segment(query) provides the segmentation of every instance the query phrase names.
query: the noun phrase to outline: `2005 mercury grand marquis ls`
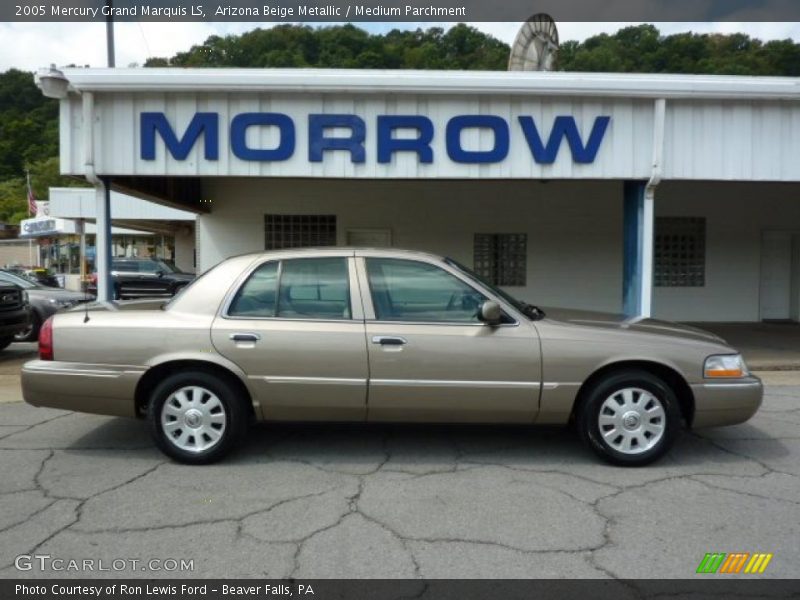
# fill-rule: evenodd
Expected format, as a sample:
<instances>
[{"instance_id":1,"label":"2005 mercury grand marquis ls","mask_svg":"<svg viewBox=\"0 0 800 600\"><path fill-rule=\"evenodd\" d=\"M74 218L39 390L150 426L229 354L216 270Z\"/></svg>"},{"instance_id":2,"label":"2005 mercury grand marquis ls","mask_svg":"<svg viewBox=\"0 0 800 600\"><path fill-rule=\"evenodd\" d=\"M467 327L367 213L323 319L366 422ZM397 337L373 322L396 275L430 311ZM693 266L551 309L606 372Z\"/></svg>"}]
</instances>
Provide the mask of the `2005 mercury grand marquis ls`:
<instances>
[{"instance_id":1,"label":"2005 mercury grand marquis ls","mask_svg":"<svg viewBox=\"0 0 800 600\"><path fill-rule=\"evenodd\" d=\"M667 452L683 422L693 427L734 424L748 420L761 405L761 380L749 374L741 356L721 339L701 330L650 319L630 319L601 313L548 311L518 301L450 259L409 251L331 248L273 252L233 257L210 269L169 302L107 304L57 314L43 325L40 335L40 359L26 363L21 374L24 399L32 405L149 419L156 444L169 456L186 463L207 463L220 458L244 437L250 420L424 421L565 424L573 420L584 442L602 457L619 465L643 465Z\"/></svg>"}]
</instances>

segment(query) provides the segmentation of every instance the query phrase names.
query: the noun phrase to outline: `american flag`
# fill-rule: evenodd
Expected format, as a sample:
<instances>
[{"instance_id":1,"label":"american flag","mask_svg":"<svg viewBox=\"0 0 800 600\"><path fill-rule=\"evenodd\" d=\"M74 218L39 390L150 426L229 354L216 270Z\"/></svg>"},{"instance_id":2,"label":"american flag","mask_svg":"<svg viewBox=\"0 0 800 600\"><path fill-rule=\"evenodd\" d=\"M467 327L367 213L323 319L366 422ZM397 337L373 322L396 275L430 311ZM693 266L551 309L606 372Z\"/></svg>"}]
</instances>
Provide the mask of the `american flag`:
<instances>
[{"instance_id":1,"label":"american flag","mask_svg":"<svg viewBox=\"0 0 800 600\"><path fill-rule=\"evenodd\" d=\"M29 216L36 216L38 211L37 201L36 201L30 182L30 176L28 173L27 178L27 188L28 210Z\"/></svg>"}]
</instances>

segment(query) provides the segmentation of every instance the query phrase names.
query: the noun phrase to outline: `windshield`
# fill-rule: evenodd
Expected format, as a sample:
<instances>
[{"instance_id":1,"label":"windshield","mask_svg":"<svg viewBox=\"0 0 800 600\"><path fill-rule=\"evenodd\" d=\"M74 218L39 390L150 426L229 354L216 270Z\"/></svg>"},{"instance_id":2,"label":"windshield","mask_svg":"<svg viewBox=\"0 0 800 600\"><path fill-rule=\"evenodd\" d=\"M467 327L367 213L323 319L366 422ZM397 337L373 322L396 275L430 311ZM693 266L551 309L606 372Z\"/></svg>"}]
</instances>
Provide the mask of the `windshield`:
<instances>
[{"instance_id":1,"label":"windshield","mask_svg":"<svg viewBox=\"0 0 800 600\"><path fill-rule=\"evenodd\" d=\"M498 287L492 284L476 273L467 267L450 258L445 258L446 263L456 268L465 275L472 280L487 288L523 314L532 319L537 320L543 318L546 313L537 307L517 299Z\"/></svg>"},{"instance_id":2,"label":"windshield","mask_svg":"<svg viewBox=\"0 0 800 600\"><path fill-rule=\"evenodd\" d=\"M0 280L17 285L24 289L38 288L39 286L29 280L11 273L4 271L0 271Z\"/></svg>"},{"instance_id":3,"label":"windshield","mask_svg":"<svg viewBox=\"0 0 800 600\"><path fill-rule=\"evenodd\" d=\"M178 273L182 272L173 265L166 261L160 259L155 261L158 265L159 269L166 273Z\"/></svg>"}]
</instances>

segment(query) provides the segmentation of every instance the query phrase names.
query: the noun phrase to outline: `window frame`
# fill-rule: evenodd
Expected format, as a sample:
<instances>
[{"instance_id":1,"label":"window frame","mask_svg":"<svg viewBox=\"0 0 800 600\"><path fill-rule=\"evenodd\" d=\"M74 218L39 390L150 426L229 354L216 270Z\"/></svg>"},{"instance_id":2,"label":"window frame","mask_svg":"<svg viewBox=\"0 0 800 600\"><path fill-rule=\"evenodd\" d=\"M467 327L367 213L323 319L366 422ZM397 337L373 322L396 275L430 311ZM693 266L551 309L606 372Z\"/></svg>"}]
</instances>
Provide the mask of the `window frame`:
<instances>
[{"instance_id":1,"label":"window frame","mask_svg":"<svg viewBox=\"0 0 800 600\"><path fill-rule=\"evenodd\" d=\"M493 285L499 287L518 287L523 288L527 286L528 274L528 232L474 232L473 237L473 264L472 271ZM505 270L502 266L508 258L500 255L501 248L520 242L512 238L521 237L523 250L515 254L514 259L523 261L519 273ZM486 237L490 247L489 254L485 259L493 265L492 273L483 273L477 267L478 259L479 239ZM499 277L510 273L518 276L509 278L514 282L501 281ZM496 275L498 280L494 281Z\"/></svg>"},{"instance_id":2,"label":"window frame","mask_svg":"<svg viewBox=\"0 0 800 600\"><path fill-rule=\"evenodd\" d=\"M339 323L364 322L364 317L361 308L360 292L351 255L334 254L328 255L323 254L319 255L307 256L300 255L271 257L257 261L249 266L231 287L226 296L218 316L227 320L252 321L282 321ZM266 264L272 262L278 262L276 281L276 310L278 306L277 299L279 295L284 262L292 260L303 260L324 259L324 258L345 260L347 271L348 300L351 318L334 319L330 318L235 315L230 314L231 305L241 289L250 279L254 272ZM359 294L359 298L355 298L354 294Z\"/></svg>"},{"instance_id":3,"label":"window frame","mask_svg":"<svg viewBox=\"0 0 800 600\"><path fill-rule=\"evenodd\" d=\"M518 327L520 323L520 317L517 312L504 301L489 290L481 286L476 286L475 282L465 276L445 263L434 260L426 260L422 257L405 257L388 254L357 254L356 258L362 301L364 307L366 323L373 324L408 325L424 325L474 327L486 327L487 323L480 321L473 322L459 321L432 321L388 320L378 319L374 306L370 281L366 261L371 258L380 259L391 259L428 265L438 268L454 277L468 287L476 291L488 299L497 303L511 322L494 325L491 327Z\"/></svg>"}]
</instances>

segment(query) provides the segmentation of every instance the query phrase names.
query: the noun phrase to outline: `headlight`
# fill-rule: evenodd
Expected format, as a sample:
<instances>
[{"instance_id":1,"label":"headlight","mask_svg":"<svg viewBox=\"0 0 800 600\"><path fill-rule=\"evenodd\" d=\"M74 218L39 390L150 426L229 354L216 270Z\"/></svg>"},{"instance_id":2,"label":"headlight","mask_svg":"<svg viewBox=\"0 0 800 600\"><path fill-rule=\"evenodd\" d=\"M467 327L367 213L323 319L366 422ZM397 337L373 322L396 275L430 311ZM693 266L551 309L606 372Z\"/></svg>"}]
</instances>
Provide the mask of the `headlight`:
<instances>
[{"instance_id":1,"label":"headlight","mask_svg":"<svg viewBox=\"0 0 800 600\"><path fill-rule=\"evenodd\" d=\"M741 355L736 354L734 355L714 355L707 358L704 365L704 377L709 378L738 378L747 376L750 374L744 361Z\"/></svg>"}]
</instances>

